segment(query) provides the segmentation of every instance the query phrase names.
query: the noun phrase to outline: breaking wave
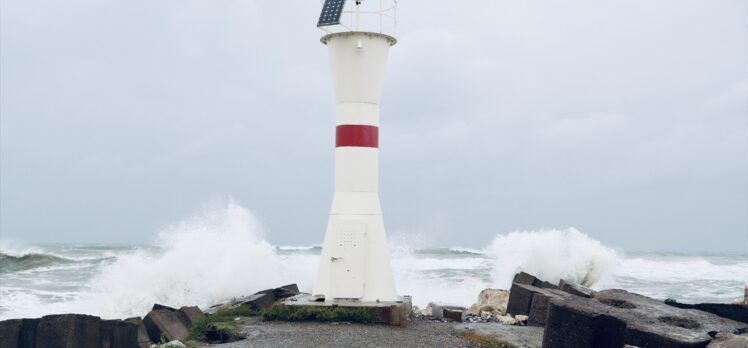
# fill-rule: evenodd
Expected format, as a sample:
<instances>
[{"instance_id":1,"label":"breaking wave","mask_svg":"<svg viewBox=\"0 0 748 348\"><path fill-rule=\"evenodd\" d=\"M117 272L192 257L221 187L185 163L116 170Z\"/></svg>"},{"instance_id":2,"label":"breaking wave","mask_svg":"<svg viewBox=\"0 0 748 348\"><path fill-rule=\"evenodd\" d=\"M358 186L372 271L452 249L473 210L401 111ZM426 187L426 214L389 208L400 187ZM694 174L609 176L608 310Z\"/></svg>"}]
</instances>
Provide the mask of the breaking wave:
<instances>
[{"instance_id":1,"label":"breaking wave","mask_svg":"<svg viewBox=\"0 0 748 348\"><path fill-rule=\"evenodd\" d=\"M487 249L486 253L492 256L495 260L492 274L495 284L500 287L507 288L511 283L513 275L521 271L533 274L544 280L555 283L562 279L570 280L588 286L592 286L599 281L613 269L618 263L619 257L617 252L573 228L563 230L519 231L497 236Z\"/></svg>"},{"instance_id":2,"label":"breaking wave","mask_svg":"<svg viewBox=\"0 0 748 348\"><path fill-rule=\"evenodd\" d=\"M209 206L200 214L165 229L160 233L155 243L157 250L141 250L119 256L113 263L101 268L71 301L59 303L35 303L31 295L14 293L18 298L4 297L2 301L24 300L8 306L4 304L11 313L3 313L3 316L38 316L51 313L69 312L88 313L108 318L119 318L145 315L155 302L171 306L192 305L206 307L219 301L285 283L305 280L305 273L297 271L302 267L290 267L274 251L274 247L262 238L262 226L248 210L233 203Z\"/></svg>"},{"instance_id":3,"label":"breaking wave","mask_svg":"<svg viewBox=\"0 0 748 348\"><path fill-rule=\"evenodd\" d=\"M0 273L4 279L0 287L0 318L33 317L56 313L87 313L109 318L144 316L155 302L170 306L197 305L204 308L224 300L284 284L297 283L302 291L311 292L322 248L318 245L298 246L274 246L265 240L262 226L250 211L231 202L206 207L202 212L162 230L152 247L94 247L76 246L25 250L18 253L4 247L0 253ZM594 287L621 287L659 298L674 297L689 301L728 301L737 296L748 276L745 271L748 257L729 257L722 261L696 255L679 257L652 254L624 255L611 249L576 229L520 231L499 235L483 250L454 247L422 249L415 246L427 244L413 239L391 238L390 252L398 294L413 296L414 305L423 306L433 301L469 306L483 288L508 288L515 273L524 270L550 282L566 279ZM704 293L703 280L709 283L709 292Z\"/></svg>"},{"instance_id":4,"label":"breaking wave","mask_svg":"<svg viewBox=\"0 0 748 348\"><path fill-rule=\"evenodd\" d=\"M55 265L68 264L75 262L75 260L70 259L52 254L40 253L29 253L18 255L12 255L11 253L0 251L0 274L5 273L24 271L41 267L47 267Z\"/></svg>"}]
</instances>

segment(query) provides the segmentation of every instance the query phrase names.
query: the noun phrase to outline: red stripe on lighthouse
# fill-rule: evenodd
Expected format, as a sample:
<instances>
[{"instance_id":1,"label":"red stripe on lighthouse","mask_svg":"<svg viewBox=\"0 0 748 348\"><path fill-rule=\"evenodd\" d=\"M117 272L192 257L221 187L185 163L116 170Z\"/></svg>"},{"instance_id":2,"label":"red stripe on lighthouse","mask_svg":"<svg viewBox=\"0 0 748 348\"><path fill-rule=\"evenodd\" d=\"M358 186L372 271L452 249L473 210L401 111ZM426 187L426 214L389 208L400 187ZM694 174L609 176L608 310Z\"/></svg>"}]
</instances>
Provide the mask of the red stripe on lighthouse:
<instances>
[{"instance_id":1,"label":"red stripe on lighthouse","mask_svg":"<svg viewBox=\"0 0 748 348\"><path fill-rule=\"evenodd\" d=\"M362 125L340 125L336 127L336 147L367 147L378 148L378 126Z\"/></svg>"}]
</instances>

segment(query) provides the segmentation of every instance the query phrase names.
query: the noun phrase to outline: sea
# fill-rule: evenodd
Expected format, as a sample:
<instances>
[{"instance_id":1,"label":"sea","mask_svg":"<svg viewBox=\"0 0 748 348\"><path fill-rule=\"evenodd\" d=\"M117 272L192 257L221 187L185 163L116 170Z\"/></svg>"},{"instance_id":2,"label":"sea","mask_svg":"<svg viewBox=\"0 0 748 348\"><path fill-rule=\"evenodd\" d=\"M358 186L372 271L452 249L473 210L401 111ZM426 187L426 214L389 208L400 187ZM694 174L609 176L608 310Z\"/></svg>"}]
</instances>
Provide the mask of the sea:
<instances>
[{"instance_id":1,"label":"sea","mask_svg":"<svg viewBox=\"0 0 748 348\"><path fill-rule=\"evenodd\" d=\"M145 315L155 302L170 306L197 305L204 308L231 298L290 283L297 283L302 291L311 293L321 251L321 245L285 246L269 244L261 224L249 210L232 203L220 208L213 208L174 224L159 232L153 243L147 245L25 244L0 239L0 319L41 316L56 313L86 313L108 318L122 318ZM743 297L744 286L748 283L748 255L737 253L689 253L624 251L606 246L575 228L529 231L516 231L488 236L484 248L474 249L455 246L421 247L412 238L397 236L389 237L391 259L398 294L412 296L415 305L425 307L430 301L467 306L477 301L478 292L486 288L508 289L515 272L525 271L552 282L567 279L596 289L619 288L659 299L672 298L685 303L712 302L727 303Z\"/></svg>"}]
</instances>

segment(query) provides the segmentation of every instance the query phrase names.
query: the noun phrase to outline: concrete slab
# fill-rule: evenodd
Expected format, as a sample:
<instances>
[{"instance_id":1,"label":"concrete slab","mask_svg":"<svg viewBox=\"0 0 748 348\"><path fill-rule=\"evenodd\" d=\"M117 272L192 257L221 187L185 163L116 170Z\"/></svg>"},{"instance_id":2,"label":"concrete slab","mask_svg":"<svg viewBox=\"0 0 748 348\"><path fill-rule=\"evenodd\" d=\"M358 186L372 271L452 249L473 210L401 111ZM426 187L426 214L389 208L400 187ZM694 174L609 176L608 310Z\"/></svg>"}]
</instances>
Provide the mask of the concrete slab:
<instances>
[{"instance_id":1,"label":"concrete slab","mask_svg":"<svg viewBox=\"0 0 748 348\"><path fill-rule=\"evenodd\" d=\"M391 302L387 301L377 302L366 302L347 300L337 300L331 303L320 301L315 301L311 294L299 294L285 299L280 302L281 305L305 307L303 306L322 308L331 308L341 307L362 309L371 314L379 318L379 322L394 326L407 327L411 320L410 316L412 309L412 301L410 296L406 296L400 297L398 301Z\"/></svg>"}]
</instances>

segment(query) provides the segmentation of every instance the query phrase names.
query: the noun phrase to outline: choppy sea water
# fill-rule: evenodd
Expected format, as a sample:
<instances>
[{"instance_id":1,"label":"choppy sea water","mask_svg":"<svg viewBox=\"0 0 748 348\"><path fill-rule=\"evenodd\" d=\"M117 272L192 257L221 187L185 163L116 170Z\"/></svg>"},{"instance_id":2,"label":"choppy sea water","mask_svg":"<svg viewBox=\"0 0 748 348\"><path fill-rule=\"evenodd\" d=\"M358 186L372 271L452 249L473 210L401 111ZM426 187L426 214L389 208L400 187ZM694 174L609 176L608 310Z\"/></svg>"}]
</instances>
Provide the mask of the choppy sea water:
<instances>
[{"instance_id":1,"label":"choppy sea water","mask_svg":"<svg viewBox=\"0 0 748 348\"><path fill-rule=\"evenodd\" d=\"M231 204L223 209L214 210L179 223L163 231L153 246L91 245L62 245L0 246L0 319L70 312L94 314L107 318L119 318L145 315L154 302L175 306L188 305L208 306L228 298L288 283L298 283L302 291L311 292L321 250L320 246L274 246L263 239L259 224L245 208ZM616 251L574 229L561 230L521 231L493 236L488 248L477 250L456 247L422 248L391 240L390 248L398 293L412 295L416 305L423 306L432 300L467 306L476 301L477 294L484 288L508 288L513 274L521 269L553 282L563 278L587 284L596 289L621 288L660 299L673 298L683 302L728 302L743 296L743 287L748 281L748 254L688 254Z\"/></svg>"}]
</instances>

